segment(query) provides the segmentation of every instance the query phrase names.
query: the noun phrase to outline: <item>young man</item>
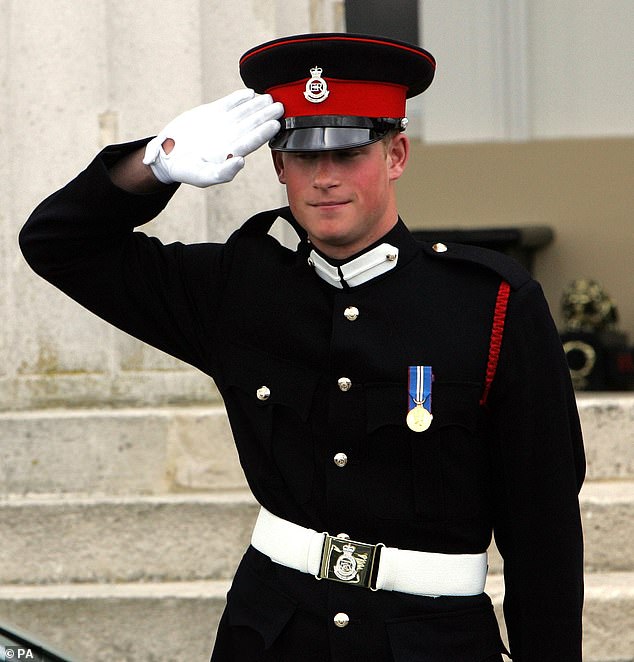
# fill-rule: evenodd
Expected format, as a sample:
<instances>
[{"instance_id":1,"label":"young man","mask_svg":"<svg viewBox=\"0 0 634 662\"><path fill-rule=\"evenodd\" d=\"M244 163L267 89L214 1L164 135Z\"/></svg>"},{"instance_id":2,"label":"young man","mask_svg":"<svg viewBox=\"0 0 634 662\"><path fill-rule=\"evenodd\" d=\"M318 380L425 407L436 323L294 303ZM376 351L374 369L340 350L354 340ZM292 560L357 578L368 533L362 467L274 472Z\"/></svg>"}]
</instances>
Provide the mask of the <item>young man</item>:
<instances>
[{"instance_id":1,"label":"young man","mask_svg":"<svg viewBox=\"0 0 634 662\"><path fill-rule=\"evenodd\" d=\"M581 661L582 538L577 495L584 476L584 456L574 396L560 343L539 286L520 266L499 254L463 246L417 243L398 216L394 188L408 161L404 99L426 90L434 75L434 58L418 47L378 37L332 34L288 37L253 48L241 60L242 79L262 96L247 90L181 115L152 141L108 148L77 178L37 208L21 233L22 250L34 269L86 307L127 332L198 367L215 380L223 396L247 481L262 507L251 541L234 579L211 658L218 661L421 662L501 660L505 650L484 584L492 530L505 561L505 618L515 662ZM158 215L181 183L206 186L231 180L244 164L244 156L269 140L279 181L286 186L290 207L256 215L233 234L226 244L165 245L133 229ZM281 246L267 231L278 217L285 218L302 240L295 252Z\"/></svg>"}]
</instances>

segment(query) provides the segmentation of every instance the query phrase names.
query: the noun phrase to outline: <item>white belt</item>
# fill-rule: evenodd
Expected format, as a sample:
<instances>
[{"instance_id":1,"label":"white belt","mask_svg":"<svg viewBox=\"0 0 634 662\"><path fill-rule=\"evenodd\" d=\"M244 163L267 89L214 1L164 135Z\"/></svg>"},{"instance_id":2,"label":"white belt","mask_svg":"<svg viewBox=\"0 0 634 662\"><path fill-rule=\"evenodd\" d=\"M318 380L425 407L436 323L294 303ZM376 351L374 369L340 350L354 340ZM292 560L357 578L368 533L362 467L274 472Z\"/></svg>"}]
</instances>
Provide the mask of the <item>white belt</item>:
<instances>
[{"instance_id":1,"label":"white belt","mask_svg":"<svg viewBox=\"0 0 634 662\"><path fill-rule=\"evenodd\" d=\"M459 596L478 595L484 591L487 571L487 553L471 554L447 554L404 550L380 545L371 545L350 540L341 534L335 537L306 528L280 518L261 507L253 532L251 545L277 563L317 577L365 587L428 596ZM381 548L375 586L371 583L377 550Z\"/></svg>"}]
</instances>

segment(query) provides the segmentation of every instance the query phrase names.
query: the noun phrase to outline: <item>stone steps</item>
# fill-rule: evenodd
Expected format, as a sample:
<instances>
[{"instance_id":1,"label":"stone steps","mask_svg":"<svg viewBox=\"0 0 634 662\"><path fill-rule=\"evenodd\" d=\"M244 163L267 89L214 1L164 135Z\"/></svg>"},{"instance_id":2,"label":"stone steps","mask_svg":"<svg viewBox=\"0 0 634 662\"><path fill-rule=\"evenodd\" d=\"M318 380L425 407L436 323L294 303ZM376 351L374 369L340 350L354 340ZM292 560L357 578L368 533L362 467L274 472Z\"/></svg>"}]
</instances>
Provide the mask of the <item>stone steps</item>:
<instances>
[{"instance_id":1,"label":"stone steps","mask_svg":"<svg viewBox=\"0 0 634 662\"><path fill-rule=\"evenodd\" d=\"M0 554L0 618L15 622L84 660L150 661L161 659L207 660L230 578L248 541L258 506L248 492L222 406L178 407L99 410L79 409L0 413L0 530L4 536ZM585 662L634 662L634 549L634 395L580 395L579 405L586 441L588 478L581 495L586 542ZM502 591L501 560L493 547L488 587L500 613Z\"/></svg>"},{"instance_id":2,"label":"stone steps","mask_svg":"<svg viewBox=\"0 0 634 662\"><path fill-rule=\"evenodd\" d=\"M211 490L245 487L244 475L238 463L237 455L223 406L213 405L208 407L171 407L132 409L50 409L37 411L0 413L0 494L67 493L104 494L162 494L184 489Z\"/></svg>"},{"instance_id":3,"label":"stone steps","mask_svg":"<svg viewBox=\"0 0 634 662\"><path fill-rule=\"evenodd\" d=\"M0 617L37 633L39 638L68 653L80 662L146 662L187 660L187 662L208 662L216 629L224 605L229 580L220 581L127 583L121 584L61 584L46 586L0 586Z\"/></svg>"},{"instance_id":4,"label":"stone steps","mask_svg":"<svg viewBox=\"0 0 634 662\"><path fill-rule=\"evenodd\" d=\"M207 407L171 407L132 409L50 409L37 411L0 413L0 494L51 493L61 492L119 494L159 494L182 490L211 490L244 487L245 483L223 408L220 404ZM634 479L634 397L626 394L592 395L582 394L577 398L585 437L589 480Z\"/></svg>"},{"instance_id":5,"label":"stone steps","mask_svg":"<svg viewBox=\"0 0 634 662\"><path fill-rule=\"evenodd\" d=\"M187 581L207 579L224 579L231 577L249 541L258 506L247 490L206 494L127 497L57 496L0 500L0 526L4 542L0 549L0 584L29 583Z\"/></svg>"},{"instance_id":6,"label":"stone steps","mask_svg":"<svg viewBox=\"0 0 634 662\"><path fill-rule=\"evenodd\" d=\"M186 659L190 662L204 662L209 659L214 633L224 605L229 581L196 581L192 582L141 582L114 584L61 584L46 586L0 586L0 613L13 622L26 623L48 641L68 651L79 659L94 662L145 662ZM631 662L634 649L634 573L594 573L588 576L586 593L584 661L589 662ZM502 580L494 574L488 579L487 590L494 600L497 612L501 612Z\"/></svg>"},{"instance_id":7,"label":"stone steps","mask_svg":"<svg viewBox=\"0 0 634 662\"><path fill-rule=\"evenodd\" d=\"M595 572L634 572L634 549L631 544L634 539L634 481L623 481L603 482L589 481L584 484L580 496L580 502L584 528L586 573ZM489 572L502 573L502 560L494 545L489 553Z\"/></svg>"}]
</instances>

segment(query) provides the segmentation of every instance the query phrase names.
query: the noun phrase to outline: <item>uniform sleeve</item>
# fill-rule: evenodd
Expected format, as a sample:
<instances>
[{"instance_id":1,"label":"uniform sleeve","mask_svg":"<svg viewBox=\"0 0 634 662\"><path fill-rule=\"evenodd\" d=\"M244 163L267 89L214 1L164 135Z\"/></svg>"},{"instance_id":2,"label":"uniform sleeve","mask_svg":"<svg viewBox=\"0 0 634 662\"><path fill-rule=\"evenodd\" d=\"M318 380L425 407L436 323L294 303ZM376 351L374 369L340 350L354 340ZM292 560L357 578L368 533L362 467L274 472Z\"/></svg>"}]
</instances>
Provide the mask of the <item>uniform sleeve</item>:
<instances>
[{"instance_id":1,"label":"uniform sleeve","mask_svg":"<svg viewBox=\"0 0 634 662\"><path fill-rule=\"evenodd\" d=\"M585 459L575 398L560 340L540 287L535 281L531 281L511 295L497 373L489 401L496 468L496 505L495 538L504 560L505 595L504 612L514 662L581 662L581 620L583 600L583 545L578 496L585 474Z\"/></svg>"},{"instance_id":2,"label":"uniform sleeve","mask_svg":"<svg viewBox=\"0 0 634 662\"><path fill-rule=\"evenodd\" d=\"M126 192L112 184L107 169L112 162L143 145L143 141L107 148L75 179L45 200L36 208L21 231L19 239L21 250L34 271L92 312L129 334L209 373L213 362L211 333L214 317L221 295L225 246L212 244L186 245L179 243L167 245L134 229L158 216L178 187L170 186L158 194L136 195Z\"/></svg>"}]
</instances>

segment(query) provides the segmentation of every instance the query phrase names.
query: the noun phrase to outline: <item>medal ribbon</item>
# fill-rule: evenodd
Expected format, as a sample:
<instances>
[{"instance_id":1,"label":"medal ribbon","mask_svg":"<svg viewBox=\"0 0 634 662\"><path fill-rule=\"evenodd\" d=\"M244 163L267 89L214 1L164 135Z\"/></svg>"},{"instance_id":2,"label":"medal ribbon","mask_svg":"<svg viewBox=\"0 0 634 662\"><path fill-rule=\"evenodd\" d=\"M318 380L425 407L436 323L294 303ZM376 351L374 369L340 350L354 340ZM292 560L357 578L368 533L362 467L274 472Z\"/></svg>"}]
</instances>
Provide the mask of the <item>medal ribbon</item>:
<instances>
[{"instance_id":1,"label":"medal ribbon","mask_svg":"<svg viewBox=\"0 0 634 662\"><path fill-rule=\"evenodd\" d=\"M408 413L418 405L422 405L430 414L431 412L432 367L430 366L409 366L409 381L408 390L409 394L408 405Z\"/></svg>"}]
</instances>

